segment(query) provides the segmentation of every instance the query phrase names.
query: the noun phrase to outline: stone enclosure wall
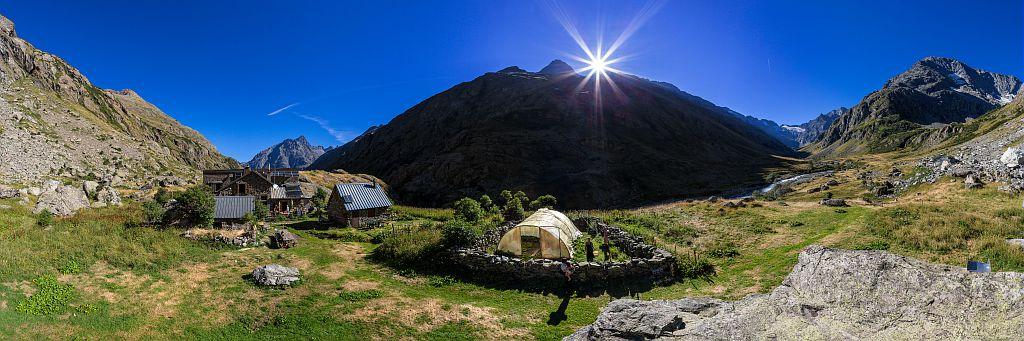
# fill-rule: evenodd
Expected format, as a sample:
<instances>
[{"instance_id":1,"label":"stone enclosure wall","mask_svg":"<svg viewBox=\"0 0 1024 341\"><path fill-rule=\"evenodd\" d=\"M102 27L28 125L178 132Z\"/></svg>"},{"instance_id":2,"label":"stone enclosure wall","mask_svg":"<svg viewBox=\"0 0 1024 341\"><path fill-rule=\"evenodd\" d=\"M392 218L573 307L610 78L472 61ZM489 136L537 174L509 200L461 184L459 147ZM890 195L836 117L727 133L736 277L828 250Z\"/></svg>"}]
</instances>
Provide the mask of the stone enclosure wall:
<instances>
[{"instance_id":1,"label":"stone enclosure wall","mask_svg":"<svg viewBox=\"0 0 1024 341\"><path fill-rule=\"evenodd\" d=\"M580 230L599 236L602 230L607 231L610 241L624 253L630 256L632 260L625 262L569 262L573 266L572 275L572 283L579 287L604 287L629 283L661 284L673 281L676 271L676 258L669 252L646 244L643 240L618 228L593 219L581 220L574 222ZM566 279L561 269L561 262L556 260L540 259L525 260L521 258L492 254L484 250L495 234L499 239L501 234L515 224L507 224L495 231L489 231L476 246L451 250L448 255L449 262L464 272L467 276L477 279L490 281L513 282L541 285L560 285L565 283Z\"/></svg>"}]
</instances>

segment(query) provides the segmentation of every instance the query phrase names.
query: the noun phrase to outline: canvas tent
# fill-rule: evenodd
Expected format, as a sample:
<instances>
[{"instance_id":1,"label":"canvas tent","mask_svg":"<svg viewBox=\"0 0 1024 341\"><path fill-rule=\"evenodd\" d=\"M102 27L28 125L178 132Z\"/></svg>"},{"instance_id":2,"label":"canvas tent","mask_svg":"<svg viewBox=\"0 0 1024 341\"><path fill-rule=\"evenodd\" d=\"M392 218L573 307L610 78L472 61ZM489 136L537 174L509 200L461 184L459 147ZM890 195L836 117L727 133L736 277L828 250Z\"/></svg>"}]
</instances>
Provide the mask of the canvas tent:
<instances>
[{"instance_id":1,"label":"canvas tent","mask_svg":"<svg viewBox=\"0 0 1024 341\"><path fill-rule=\"evenodd\" d=\"M516 255L550 259L571 258L573 254L573 241L583 235L565 215L557 211L546 209L540 209L503 235L498 245L498 250Z\"/></svg>"}]
</instances>

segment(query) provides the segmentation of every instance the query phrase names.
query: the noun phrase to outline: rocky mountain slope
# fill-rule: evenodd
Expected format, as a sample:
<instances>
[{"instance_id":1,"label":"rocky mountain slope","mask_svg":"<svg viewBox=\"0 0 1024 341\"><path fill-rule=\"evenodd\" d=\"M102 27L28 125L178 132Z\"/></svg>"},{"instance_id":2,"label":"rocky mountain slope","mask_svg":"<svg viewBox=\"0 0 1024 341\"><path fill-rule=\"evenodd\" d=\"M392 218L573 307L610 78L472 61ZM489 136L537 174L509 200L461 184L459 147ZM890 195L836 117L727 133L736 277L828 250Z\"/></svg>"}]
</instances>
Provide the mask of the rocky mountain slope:
<instances>
[{"instance_id":1,"label":"rocky mountain slope","mask_svg":"<svg viewBox=\"0 0 1024 341\"><path fill-rule=\"evenodd\" d=\"M1012 101L1021 88L1021 81L1015 77L974 69L959 61L950 58L928 57L917 62L907 71L889 80L881 89L870 94L848 112L840 116L810 149L822 156L838 156L865 153L883 152L932 145L943 141L954 133L949 127L950 123L963 122L968 119L975 118L989 111Z\"/></svg>"},{"instance_id":2,"label":"rocky mountain slope","mask_svg":"<svg viewBox=\"0 0 1024 341\"><path fill-rule=\"evenodd\" d=\"M38 183L43 179L56 177L105 179L118 184L144 182L148 177L174 175L189 178L198 178L197 169L227 167L237 165L235 161L222 155L199 133L182 125L130 90L117 91L101 89L95 86L80 72L58 57L39 50L16 35L13 22L0 16L0 141L0 181Z\"/></svg>"},{"instance_id":3,"label":"rocky mountain slope","mask_svg":"<svg viewBox=\"0 0 1024 341\"><path fill-rule=\"evenodd\" d=\"M254 169L277 168L288 168L303 169L311 164L328 150L331 150L322 146L314 146L309 143L305 136L299 136L298 138L292 139L287 139L262 151L253 157L246 165Z\"/></svg>"},{"instance_id":4,"label":"rocky mountain slope","mask_svg":"<svg viewBox=\"0 0 1024 341\"><path fill-rule=\"evenodd\" d=\"M311 169L344 169L352 172L374 174L390 184L401 201L414 205L443 206L463 196L477 196L506 189L521 189L531 195L552 194L568 207L602 207L634 204L690 195L702 195L762 182L765 172L782 164L774 155L791 155L793 150L738 118L709 109L707 104L688 99L678 89L630 75L613 74L618 92L604 84L602 110L597 110L592 82L579 87L583 78L562 61L555 61L541 72L528 72L513 66L461 84L421 102L389 122L322 156Z\"/></svg>"},{"instance_id":5,"label":"rocky mountain slope","mask_svg":"<svg viewBox=\"0 0 1024 341\"><path fill-rule=\"evenodd\" d=\"M710 340L743 339L904 339L910 336L915 339L995 339L1024 334L1024 273L970 273L963 268L932 264L880 251L848 251L812 246L800 253L798 263L783 283L768 294L752 295L733 303L707 298L689 298L673 301L618 300L609 304L592 325L580 329L565 340L635 340L652 338Z\"/></svg>"}]
</instances>

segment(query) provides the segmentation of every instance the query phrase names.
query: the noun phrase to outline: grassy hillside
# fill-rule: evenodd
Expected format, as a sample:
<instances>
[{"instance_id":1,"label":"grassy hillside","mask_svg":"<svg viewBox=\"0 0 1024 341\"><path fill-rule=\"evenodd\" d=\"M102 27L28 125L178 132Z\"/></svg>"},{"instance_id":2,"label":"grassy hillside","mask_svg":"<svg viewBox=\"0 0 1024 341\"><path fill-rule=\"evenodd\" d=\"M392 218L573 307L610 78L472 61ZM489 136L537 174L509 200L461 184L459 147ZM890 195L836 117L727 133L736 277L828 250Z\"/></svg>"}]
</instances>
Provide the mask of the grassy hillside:
<instances>
[{"instance_id":1,"label":"grassy hillside","mask_svg":"<svg viewBox=\"0 0 1024 341\"><path fill-rule=\"evenodd\" d=\"M613 295L563 298L557 295L502 289L392 268L369 259L381 231L413 230L452 218L448 210L397 207L394 219L377 230L309 229L306 222L277 223L277 227L290 228L302 238L297 248L276 251L262 247L236 249L179 238L180 231L139 226L139 207L88 210L44 228L16 202L3 201L13 208L0 211L0 338L179 339L273 339L291 337L333 339L559 339L593 320ZM896 198L869 205L861 199L868 191L856 177L861 170L840 171L832 178L842 183L831 190L834 196L850 199L852 207L834 208L817 205L822 193L806 194L806 190L831 179L822 178L800 186L779 201L755 201L742 208L725 208L718 202L673 203L632 210L570 212L574 215L598 215L680 255L695 255L712 261L718 272L708 279L695 279L635 294L643 299L667 299L693 295L733 299L754 293L765 293L781 283L802 248L813 243L852 249L882 249L931 261L963 266L968 259L990 260L997 271L1024 271L1024 251L1007 245L1003 239L1024 237L1024 209L1019 208L1021 197L999 193L992 184L981 190L968 190L950 179L911 188ZM256 266L273 263L301 268L303 281L288 289L268 289L254 286L243 277ZM885 170L890 164L867 160L866 166Z\"/></svg>"}]
</instances>

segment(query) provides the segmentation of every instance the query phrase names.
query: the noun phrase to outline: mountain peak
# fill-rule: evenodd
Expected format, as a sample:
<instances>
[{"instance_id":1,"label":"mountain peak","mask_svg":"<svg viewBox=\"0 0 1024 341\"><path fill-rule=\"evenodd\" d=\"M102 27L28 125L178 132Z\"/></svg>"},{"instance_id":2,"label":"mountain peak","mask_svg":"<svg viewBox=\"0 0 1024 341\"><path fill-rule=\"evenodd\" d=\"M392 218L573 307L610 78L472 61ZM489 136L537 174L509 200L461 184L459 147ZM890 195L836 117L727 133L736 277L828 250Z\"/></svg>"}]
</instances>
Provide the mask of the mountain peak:
<instances>
[{"instance_id":1,"label":"mountain peak","mask_svg":"<svg viewBox=\"0 0 1024 341\"><path fill-rule=\"evenodd\" d=\"M514 73L527 72L517 66L510 66L505 68L498 71L498 73Z\"/></svg>"},{"instance_id":2,"label":"mountain peak","mask_svg":"<svg viewBox=\"0 0 1024 341\"><path fill-rule=\"evenodd\" d=\"M0 33L13 37L17 35L16 34L13 21L6 17L0 14Z\"/></svg>"},{"instance_id":3,"label":"mountain peak","mask_svg":"<svg viewBox=\"0 0 1024 341\"><path fill-rule=\"evenodd\" d=\"M575 70L569 65L563 61L559 59L555 59L546 66L539 71L538 73L546 75L558 75L570 73L575 73Z\"/></svg>"},{"instance_id":4,"label":"mountain peak","mask_svg":"<svg viewBox=\"0 0 1024 341\"><path fill-rule=\"evenodd\" d=\"M329 149L322 146L312 146L304 135L301 135L293 139L287 139L264 150L255 156L247 163L250 167L255 169L278 168L294 168L303 169L309 165Z\"/></svg>"}]
</instances>

